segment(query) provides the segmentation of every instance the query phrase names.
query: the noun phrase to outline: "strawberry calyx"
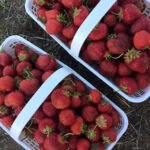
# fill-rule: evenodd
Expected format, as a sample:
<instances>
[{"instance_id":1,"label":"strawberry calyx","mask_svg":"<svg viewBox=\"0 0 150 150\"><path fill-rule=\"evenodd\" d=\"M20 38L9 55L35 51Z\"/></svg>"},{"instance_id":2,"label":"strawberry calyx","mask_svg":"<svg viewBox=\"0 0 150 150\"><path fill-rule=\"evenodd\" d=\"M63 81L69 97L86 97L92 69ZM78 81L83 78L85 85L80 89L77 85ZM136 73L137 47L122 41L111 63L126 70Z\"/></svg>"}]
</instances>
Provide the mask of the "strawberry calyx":
<instances>
[{"instance_id":1,"label":"strawberry calyx","mask_svg":"<svg viewBox=\"0 0 150 150\"><path fill-rule=\"evenodd\" d=\"M71 79L73 78L68 78L64 79L64 81L63 85L73 85L75 87L76 86L73 80Z\"/></svg>"},{"instance_id":2,"label":"strawberry calyx","mask_svg":"<svg viewBox=\"0 0 150 150\"><path fill-rule=\"evenodd\" d=\"M106 128L107 126L107 121L102 114L101 116L99 116L96 120L96 125L101 128L102 127Z\"/></svg>"},{"instance_id":3,"label":"strawberry calyx","mask_svg":"<svg viewBox=\"0 0 150 150\"><path fill-rule=\"evenodd\" d=\"M15 80L15 86L19 91L19 85L22 79L20 78L19 78Z\"/></svg>"},{"instance_id":4,"label":"strawberry calyx","mask_svg":"<svg viewBox=\"0 0 150 150\"><path fill-rule=\"evenodd\" d=\"M121 91L124 91L122 92L128 93L127 87L126 87L122 85L119 86L119 87Z\"/></svg>"},{"instance_id":5,"label":"strawberry calyx","mask_svg":"<svg viewBox=\"0 0 150 150\"><path fill-rule=\"evenodd\" d=\"M110 105L110 103L104 99L102 99L101 102L103 106L106 105Z\"/></svg>"},{"instance_id":6,"label":"strawberry calyx","mask_svg":"<svg viewBox=\"0 0 150 150\"><path fill-rule=\"evenodd\" d=\"M118 38L117 37L117 35L115 34L110 34L107 36L107 40L112 39Z\"/></svg>"},{"instance_id":7,"label":"strawberry calyx","mask_svg":"<svg viewBox=\"0 0 150 150\"><path fill-rule=\"evenodd\" d=\"M96 138L97 131L95 131L95 128L91 128L93 129L88 129L87 134L88 139L92 140L92 139Z\"/></svg>"},{"instance_id":8,"label":"strawberry calyx","mask_svg":"<svg viewBox=\"0 0 150 150\"><path fill-rule=\"evenodd\" d=\"M51 127L47 126L43 129L43 133L47 135L47 137L51 136L49 135L55 130Z\"/></svg>"},{"instance_id":9,"label":"strawberry calyx","mask_svg":"<svg viewBox=\"0 0 150 150\"><path fill-rule=\"evenodd\" d=\"M88 100L88 102L91 102L91 96L89 95L86 96Z\"/></svg>"},{"instance_id":10,"label":"strawberry calyx","mask_svg":"<svg viewBox=\"0 0 150 150\"><path fill-rule=\"evenodd\" d=\"M91 146L91 150L97 150L99 147L99 143L92 143Z\"/></svg>"},{"instance_id":11,"label":"strawberry calyx","mask_svg":"<svg viewBox=\"0 0 150 150\"><path fill-rule=\"evenodd\" d=\"M34 63L35 63L37 59L37 55L35 54L30 54L31 62Z\"/></svg>"},{"instance_id":12,"label":"strawberry calyx","mask_svg":"<svg viewBox=\"0 0 150 150\"><path fill-rule=\"evenodd\" d=\"M73 18L75 18L78 14L79 16L79 14L82 10L77 8L73 8Z\"/></svg>"},{"instance_id":13,"label":"strawberry calyx","mask_svg":"<svg viewBox=\"0 0 150 150\"><path fill-rule=\"evenodd\" d=\"M45 17L39 16L37 19L44 23L46 23L46 21L47 21Z\"/></svg>"},{"instance_id":14,"label":"strawberry calyx","mask_svg":"<svg viewBox=\"0 0 150 150\"><path fill-rule=\"evenodd\" d=\"M87 125L84 121L84 123L82 123L81 128L82 134L86 133L87 129Z\"/></svg>"},{"instance_id":15,"label":"strawberry calyx","mask_svg":"<svg viewBox=\"0 0 150 150\"><path fill-rule=\"evenodd\" d=\"M144 50L150 50L150 46L146 46L148 47L144 48Z\"/></svg>"},{"instance_id":16,"label":"strawberry calyx","mask_svg":"<svg viewBox=\"0 0 150 150\"><path fill-rule=\"evenodd\" d=\"M25 46L24 47L23 45L22 50L29 51L29 47Z\"/></svg>"},{"instance_id":17,"label":"strawberry calyx","mask_svg":"<svg viewBox=\"0 0 150 150\"><path fill-rule=\"evenodd\" d=\"M62 143L68 143L67 138L68 140L69 136L76 135L73 133L67 133L63 135L62 133L60 138Z\"/></svg>"},{"instance_id":18,"label":"strawberry calyx","mask_svg":"<svg viewBox=\"0 0 150 150\"><path fill-rule=\"evenodd\" d=\"M8 108L4 105L0 106L0 113L4 115L5 114L8 112Z\"/></svg>"},{"instance_id":19,"label":"strawberry calyx","mask_svg":"<svg viewBox=\"0 0 150 150\"><path fill-rule=\"evenodd\" d=\"M78 97L82 95L80 92L72 92L71 96L74 97Z\"/></svg>"},{"instance_id":20,"label":"strawberry calyx","mask_svg":"<svg viewBox=\"0 0 150 150\"><path fill-rule=\"evenodd\" d=\"M66 89L64 92L65 95L69 96L73 95L72 94L70 91Z\"/></svg>"},{"instance_id":21,"label":"strawberry calyx","mask_svg":"<svg viewBox=\"0 0 150 150\"><path fill-rule=\"evenodd\" d=\"M120 13L112 12L114 11L111 12L112 14L117 16L120 22L121 22L121 21L123 17L123 9L121 8L119 12Z\"/></svg>"},{"instance_id":22,"label":"strawberry calyx","mask_svg":"<svg viewBox=\"0 0 150 150\"><path fill-rule=\"evenodd\" d=\"M110 144L111 142L111 141L108 136L106 136L103 134L102 133L102 138L104 143L106 143Z\"/></svg>"},{"instance_id":23,"label":"strawberry calyx","mask_svg":"<svg viewBox=\"0 0 150 150\"><path fill-rule=\"evenodd\" d=\"M113 55L109 50L105 55L106 60L113 59L115 59L116 60L121 58L124 54L125 53L122 53L119 55L115 57L114 55L113 57Z\"/></svg>"},{"instance_id":24,"label":"strawberry calyx","mask_svg":"<svg viewBox=\"0 0 150 150\"><path fill-rule=\"evenodd\" d=\"M22 53L20 53L19 56L18 56L20 61L24 61L27 60L27 55Z\"/></svg>"},{"instance_id":25,"label":"strawberry calyx","mask_svg":"<svg viewBox=\"0 0 150 150\"><path fill-rule=\"evenodd\" d=\"M37 4L42 5L42 6L46 4L46 1L44 0L36 0Z\"/></svg>"},{"instance_id":26,"label":"strawberry calyx","mask_svg":"<svg viewBox=\"0 0 150 150\"><path fill-rule=\"evenodd\" d=\"M29 66L28 68L28 66L24 69L23 74L24 72L24 78L28 79L32 79L36 77L31 73Z\"/></svg>"}]
</instances>

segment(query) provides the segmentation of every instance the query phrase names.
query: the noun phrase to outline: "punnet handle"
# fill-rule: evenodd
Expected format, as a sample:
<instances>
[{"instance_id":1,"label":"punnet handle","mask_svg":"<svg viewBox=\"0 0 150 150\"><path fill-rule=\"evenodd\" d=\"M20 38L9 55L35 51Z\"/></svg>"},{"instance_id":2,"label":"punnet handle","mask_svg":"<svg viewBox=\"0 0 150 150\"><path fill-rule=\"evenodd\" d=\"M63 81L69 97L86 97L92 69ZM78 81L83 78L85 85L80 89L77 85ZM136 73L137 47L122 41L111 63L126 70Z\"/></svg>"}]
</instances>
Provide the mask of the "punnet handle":
<instances>
[{"instance_id":1,"label":"punnet handle","mask_svg":"<svg viewBox=\"0 0 150 150\"><path fill-rule=\"evenodd\" d=\"M147 6L150 7L150 0L144 0Z\"/></svg>"},{"instance_id":2,"label":"punnet handle","mask_svg":"<svg viewBox=\"0 0 150 150\"><path fill-rule=\"evenodd\" d=\"M80 53L81 48L83 44L84 43L88 36L94 28L98 23L104 16L108 11L114 4L117 0L101 0L97 5L92 11L82 24L79 28L74 37L71 45L71 54L76 58L78 58Z\"/></svg>"},{"instance_id":3,"label":"punnet handle","mask_svg":"<svg viewBox=\"0 0 150 150\"><path fill-rule=\"evenodd\" d=\"M60 68L60 69L54 72L42 85L38 90L32 97L30 100L23 109L19 115L15 120L12 126L11 127L10 132L14 138L16 138L18 140L21 133L24 128L34 114L44 101L48 96L62 80L69 75L73 73L72 72L67 70L64 68Z\"/></svg>"}]
</instances>

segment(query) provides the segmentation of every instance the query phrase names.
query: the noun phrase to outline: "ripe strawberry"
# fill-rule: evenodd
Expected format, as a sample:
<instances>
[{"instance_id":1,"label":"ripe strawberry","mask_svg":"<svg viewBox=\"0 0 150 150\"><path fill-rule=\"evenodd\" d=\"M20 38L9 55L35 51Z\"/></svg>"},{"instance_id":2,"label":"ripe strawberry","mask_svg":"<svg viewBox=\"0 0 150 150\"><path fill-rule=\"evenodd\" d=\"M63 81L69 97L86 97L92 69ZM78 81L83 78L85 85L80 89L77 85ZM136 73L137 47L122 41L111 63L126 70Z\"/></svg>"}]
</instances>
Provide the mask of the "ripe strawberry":
<instances>
[{"instance_id":1,"label":"ripe strawberry","mask_svg":"<svg viewBox=\"0 0 150 150\"><path fill-rule=\"evenodd\" d=\"M85 138L80 138L79 140L78 138L77 145L77 150L88 150L90 148L90 144L89 140L88 140Z\"/></svg>"},{"instance_id":2,"label":"ripe strawberry","mask_svg":"<svg viewBox=\"0 0 150 150\"><path fill-rule=\"evenodd\" d=\"M118 66L118 74L123 77L126 76L130 76L132 74L132 70L123 62L120 62Z\"/></svg>"},{"instance_id":3,"label":"ripe strawberry","mask_svg":"<svg viewBox=\"0 0 150 150\"><path fill-rule=\"evenodd\" d=\"M61 110L59 114L59 120L63 125L68 126L72 125L74 123L75 119L75 115L72 109L63 109L65 110Z\"/></svg>"},{"instance_id":4,"label":"ripe strawberry","mask_svg":"<svg viewBox=\"0 0 150 150\"><path fill-rule=\"evenodd\" d=\"M83 5L82 4L79 8L75 8L74 10L73 17L73 21L76 26L80 26L84 21L89 14L89 11L87 7Z\"/></svg>"},{"instance_id":5,"label":"ripe strawberry","mask_svg":"<svg viewBox=\"0 0 150 150\"><path fill-rule=\"evenodd\" d=\"M41 108L40 108L35 112L34 117L35 119L38 124L45 118L45 115Z\"/></svg>"},{"instance_id":6,"label":"ripe strawberry","mask_svg":"<svg viewBox=\"0 0 150 150\"><path fill-rule=\"evenodd\" d=\"M13 123L14 122L14 118L11 116L4 116L2 119L1 123L6 127L10 127Z\"/></svg>"},{"instance_id":7,"label":"ripe strawberry","mask_svg":"<svg viewBox=\"0 0 150 150\"><path fill-rule=\"evenodd\" d=\"M57 130L61 133L70 133L71 131L69 127L70 126L65 126L61 123L58 121L57 124Z\"/></svg>"},{"instance_id":8,"label":"ripe strawberry","mask_svg":"<svg viewBox=\"0 0 150 150\"><path fill-rule=\"evenodd\" d=\"M67 39L61 32L58 36L60 40L64 43L67 43L69 39Z\"/></svg>"},{"instance_id":9,"label":"ripe strawberry","mask_svg":"<svg viewBox=\"0 0 150 150\"><path fill-rule=\"evenodd\" d=\"M28 51L22 50L19 52L18 52L17 56L20 62L25 61L30 61L31 57L30 59L30 53L29 55Z\"/></svg>"},{"instance_id":10,"label":"ripe strawberry","mask_svg":"<svg viewBox=\"0 0 150 150\"><path fill-rule=\"evenodd\" d=\"M36 140L38 144L43 144L46 138L46 136L38 130L36 130L34 134L34 139Z\"/></svg>"},{"instance_id":11,"label":"ripe strawberry","mask_svg":"<svg viewBox=\"0 0 150 150\"><path fill-rule=\"evenodd\" d=\"M5 66L3 70L3 76L9 76L14 77L16 74L16 72L13 66L9 65L10 66Z\"/></svg>"},{"instance_id":12,"label":"ripe strawberry","mask_svg":"<svg viewBox=\"0 0 150 150\"><path fill-rule=\"evenodd\" d=\"M103 130L102 133L102 138L104 142L109 144L115 141L116 141L117 137L117 135L116 130L112 127L107 130Z\"/></svg>"},{"instance_id":13,"label":"ripe strawberry","mask_svg":"<svg viewBox=\"0 0 150 150\"><path fill-rule=\"evenodd\" d=\"M15 55L17 56L20 51L24 50L28 51L30 49L28 47L22 44L17 44L15 47Z\"/></svg>"},{"instance_id":14,"label":"ripe strawberry","mask_svg":"<svg viewBox=\"0 0 150 150\"><path fill-rule=\"evenodd\" d=\"M40 145L40 150L46 150L43 145Z\"/></svg>"},{"instance_id":15,"label":"ripe strawberry","mask_svg":"<svg viewBox=\"0 0 150 150\"><path fill-rule=\"evenodd\" d=\"M110 116L112 117L112 126L117 126L120 120L120 118L118 113L114 108L111 112Z\"/></svg>"},{"instance_id":16,"label":"ripe strawberry","mask_svg":"<svg viewBox=\"0 0 150 150\"><path fill-rule=\"evenodd\" d=\"M85 85L82 81L78 80L74 80L75 86L77 91L81 93L81 94L85 94L86 90L86 86Z\"/></svg>"},{"instance_id":17,"label":"ripe strawberry","mask_svg":"<svg viewBox=\"0 0 150 150\"><path fill-rule=\"evenodd\" d=\"M72 85L66 84L61 87L63 88L61 89L66 90L70 92L75 92L76 90L76 88Z\"/></svg>"},{"instance_id":18,"label":"ripe strawberry","mask_svg":"<svg viewBox=\"0 0 150 150\"><path fill-rule=\"evenodd\" d=\"M89 35L88 38L92 40L100 40L104 39L107 35L108 33L108 29L107 25L103 23L99 23L92 31Z\"/></svg>"},{"instance_id":19,"label":"ripe strawberry","mask_svg":"<svg viewBox=\"0 0 150 150\"><path fill-rule=\"evenodd\" d=\"M113 12L117 10L116 9L118 6L118 1L116 1L116 3L110 8L109 12Z\"/></svg>"},{"instance_id":20,"label":"ripe strawberry","mask_svg":"<svg viewBox=\"0 0 150 150\"><path fill-rule=\"evenodd\" d=\"M57 15L60 15L60 12L58 10L54 9L50 10L49 10L45 12L47 20L52 19L57 19Z\"/></svg>"},{"instance_id":21,"label":"ripe strawberry","mask_svg":"<svg viewBox=\"0 0 150 150\"><path fill-rule=\"evenodd\" d=\"M144 74L139 73L138 74L137 73L135 77L138 85L139 90L140 89L144 89L148 86L150 81L150 77L149 77L148 73L142 73Z\"/></svg>"},{"instance_id":22,"label":"ripe strawberry","mask_svg":"<svg viewBox=\"0 0 150 150\"><path fill-rule=\"evenodd\" d=\"M94 122L98 114L97 109L93 106L85 106L82 110L82 116L86 122L90 123Z\"/></svg>"},{"instance_id":23,"label":"ripe strawberry","mask_svg":"<svg viewBox=\"0 0 150 150\"><path fill-rule=\"evenodd\" d=\"M90 124L89 123L88 128L86 135L88 139L92 142L98 142L101 136L101 132L99 128L95 126L97 125L94 124ZM95 129L95 127L96 127L96 128Z\"/></svg>"},{"instance_id":24,"label":"ripe strawberry","mask_svg":"<svg viewBox=\"0 0 150 150\"><path fill-rule=\"evenodd\" d=\"M15 69L16 67L19 63L20 63L18 59L18 58L14 59L13 60L12 65Z\"/></svg>"},{"instance_id":25,"label":"ripe strawberry","mask_svg":"<svg viewBox=\"0 0 150 150\"><path fill-rule=\"evenodd\" d=\"M57 114L58 110L53 106L51 102L44 102L43 106L42 107L43 111L45 114L46 115L49 117L53 117Z\"/></svg>"},{"instance_id":26,"label":"ripe strawberry","mask_svg":"<svg viewBox=\"0 0 150 150\"><path fill-rule=\"evenodd\" d=\"M146 49L150 49L150 33L146 31L142 30L138 32L134 35L134 36L133 40L135 48L140 49L138 50Z\"/></svg>"},{"instance_id":27,"label":"ripe strawberry","mask_svg":"<svg viewBox=\"0 0 150 150\"><path fill-rule=\"evenodd\" d=\"M115 76L115 77L114 81L117 86L119 86L120 82L120 76Z\"/></svg>"},{"instance_id":28,"label":"ripe strawberry","mask_svg":"<svg viewBox=\"0 0 150 150\"><path fill-rule=\"evenodd\" d=\"M98 116L97 116L96 120L96 124L100 129L105 130L109 129L112 125L112 119L110 115L103 113L101 114Z\"/></svg>"},{"instance_id":29,"label":"ripe strawberry","mask_svg":"<svg viewBox=\"0 0 150 150\"><path fill-rule=\"evenodd\" d=\"M0 77L1 77L3 73L1 72L3 72L3 68L4 67L0 66Z\"/></svg>"},{"instance_id":30,"label":"ripe strawberry","mask_svg":"<svg viewBox=\"0 0 150 150\"><path fill-rule=\"evenodd\" d=\"M148 64L148 54L147 56L146 52L139 51L134 49L130 50L124 55L124 60L125 62L131 70L136 71L134 72L144 73L146 72Z\"/></svg>"},{"instance_id":31,"label":"ripe strawberry","mask_svg":"<svg viewBox=\"0 0 150 150\"><path fill-rule=\"evenodd\" d=\"M4 52L0 53L0 65L4 67L8 65L11 65L12 63L12 57L8 54Z\"/></svg>"},{"instance_id":32,"label":"ripe strawberry","mask_svg":"<svg viewBox=\"0 0 150 150\"><path fill-rule=\"evenodd\" d=\"M21 105L15 108L14 111L15 116L18 116L21 111L22 111L25 106L25 104Z\"/></svg>"},{"instance_id":33,"label":"ripe strawberry","mask_svg":"<svg viewBox=\"0 0 150 150\"><path fill-rule=\"evenodd\" d=\"M38 21L39 19L42 23L46 23L47 19L46 20L46 15L45 14L47 10L44 8L38 8L37 11L37 15Z\"/></svg>"},{"instance_id":34,"label":"ripe strawberry","mask_svg":"<svg viewBox=\"0 0 150 150\"><path fill-rule=\"evenodd\" d=\"M9 93L5 98L4 102L6 106L11 107L17 107L22 105L25 101L25 97L21 92L17 91L12 91L14 92Z\"/></svg>"},{"instance_id":35,"label":"ripe strawberry","mask_svg":"<svg viewBox=\"0 0 150 150\"><path fill-rule=\"evenodd\" d=\"M42 82L44 82L55 72L52 70L48 70L50 71L45 71L47 72L43 73L42 78Z\"/></svg>"},{"instance_id":36,"label":"ripe strawberry","mask_svg":"<svg viewBox=\"0 0 150 150\"><path fill-rule=\"evenodd\" d=\"M86 95L82 95L84 96L81 96L81 107L88 106L92 105L91 104L89 101L87 96Z\"/></svg>"},{"instance_id":37,"label":"ripe strawberry","mask_svg":"<svg viewBox=\"0 0 150 150\"><path fill-rule=\"evenodd\" d=\"M74 122L71 126L70 128L71 128L72 133L74 133L76 135L82 135L80 134L85 133L87 125L85 124L82 117L78 116L77 116Z\"/></svg>"},{"instance_id":38,"label":"ripe strawberry","mask_svg":"<svg viewBox=\"0 0 150 150\"><path fill-rule=\"evenodd\" d=\"M41 71L37 69L33 69L32 71L31 69L31 74L36 78L39 80L41 80L42 74L42 72Z\"/></svg>"},{"instance_id":39,"label":"ripe strawberry","mask_svg":"<svg viewBox=\"0 0 150 150\"><path fill-rule=\"evenodd\" d=\"M14 86L15 82L14 84L14 79L12 77L8 76L3 76L5 77L1 77L0 80L0 90L4 91L9 92L13 90L15 85Z\"/></svg>"},{"instance_id":40,"label":"ripe strawberry","mask_svg":"<svg viewBox=\"0 0 150 150\"><path fill-rule=\"evenodd\" d=\"M77 108L81 106L81 97L80 99L81 94L77 92L75 92L71 99L71 105L73 108Z\"/></svg>"},{"instance_id":41,"label":"ripe strawberry","mask_svg":"<svg viewBox=\"0 0 150 150\"><path fill-rule=\"evenodd\" d=\"M87 50L87 52L89 56L92 60L97 61L102 60L106 51L106 46L105 42L101 41L97 42L92 42L88 45Z\"/></svg>"},{"instance_id":42,"label":"ripe strawberry","mask_svg":"<svg viewBox=\"0 0 150 150\"><path fill-rule=\"evenodd\" d=\"M36 62L36 68L37 68L43 71L46 71L54 69L56 65L56 60L51 57L47 55L43 55L39 56L39 57Z\"/></svg>"},{"instance_id":43,"label":"ripe strawberry","mask_svg":"<svg viewBox=\"0 0 150 150\"><path fill-rule=\"evenodd\" d=\"M6 94L2 92L0 92L0 107L4 102L4 101Z\"/></svg>"},{"instance_id":44,"label":"ripe strawberry","mask_svg":"<svg viewBox=\"0 0 150 150\"><path fill-rule=\"evenodd\" d=\"M52 7L54 10L57 10L62 13L64 9L63 5L61 3L57 2L55 3L54 4Z\"/></svg>"},{"instance_id":45,"label":"ripe strawberry","mask_svg":"<svg viewBox=\"0 0 150 150\"><path fill-rule=\"evenodd\" d=\"M1 105L0 108L0 118L4 118L2 117L7 116L11 114L11 109L5 106L6 105Z\"/></svg>"},{"instance_id":46,"label":"ripe strawberry","mask_svg":"<svg viewBox=\"0 0 150 150\"><path fill-rule=\"evenodd\" d=\"M122 32L126 33L127 32L127 28L125 24L121 22L117 23L114 27L114 32L118 34L118 33Z\"/></svg>"},{"instance_id":47,"label":"ripe strawberry","mask_svg":"<svg viewBox=\"0 0 150 150\"><path fill-rule=\"evenodd\" d=\"M78 136L74 135L72 137L71 135L68 139L69 144L69 148L74 149L76 149L78 138Z\"/></svg>"},{"instance_id":48,"label":"ripe strawberry","mask_svg":"<svg viewBox=\"0 0 150 150\"><path fill-rule=\"evenodd\" d=\"M34 0L34 2L37 6L42 7L46 5L46 0Z\"/></svg>"},{"instance_id":49,"label":"ripe strawberry","mask_svg":"<svg viewBox=\"0 0 150 150\"><path fill-rule=\"evenodd\" d=\"M102 113L111 113L112 109L112 105L108 102L105 100L103 98L97 106L98 111Z\"/></svg>"},{"instance_id":50,"label":"ripe strawberry","mask_svg":"<svg viewBox=\"0 0 150 150\"><path fill-rule=\"evenodd\" d=\"M99 72L103 75L109 77L114 77L116 75L117 71L117 65L115 61L111 60L105 60L101 61L99 68Z\"/></svg>"},{"instance_id":51,"label":"ripe strawberry","mask_svg":"<svg viewBox=\"0 0 150 150\"><path fill-rule=\"evenodd\" d=\"M97 5L100 0L89 0L88 3L88 5L92 7Z\"/></svg>"},{"instance_id":52,"label":"ripe strawberry","mask_svg":"<svg viewBox=\"0 0 150 150\"><path fill-rule=\"evenodd\" d=\"M61 0L61 2L64 6L68 8L79 7L81 5L82 1L80 0Z\"/></svg>"},{"instance_id":53,"label":"ripe strawberry","mask_svg":"<svg viewBox=\"0 0 150 150\"><path fill-rule=\"evenodd\" d=\"M51 120L53 119L48 118L44 118L39 124L39 131L47 136L51 136L49 135L56 129L56 125L55 121Z\"/></svg>"},{"instance_id":54,"label":"ripe strawberry","mask_svg":"<svg viewBox=\"0 0 150 150\"><path fill-rule=\"evenodd\" d=\"M122 77L121 79L120 77L120 82L119 86L122 91L130 95L135 93L138 88L137 82L133 79L129 77Z\"/></svg>"},{"instance_id":55,"label":"ripe strawberry","mask_svg":"<svg viewBox=\"0 0 150 150\"><path fill-rule=\"evenodd\" d=\"M114 25L117 23L117 19L115 15L111 14L109 14L105 17L104 22L108 27L116 26Z\"/></svg>"},{"instance_id":56,"label":"ripe strawberry","mask_svg":"<svg viewBox=\"0 0 150 150\"><path fill-rule=\"evenodd\" d=\"M35 64L36 61L39 56L35 51L29 50L28 53L30 54L30 58L31 60L30 61Z\"/></svg>"},{"instance_id":57,"label":"ripe strawberry","mask_svg":"<svg viewBox=\"0 0 150 150\"><path fill-rule=\"evenodd\" d=\"M92 143L91 145L91 149L94 150L104 150L104 146L102 142L100 140L99 143Z\"/></svg>"},{"instance_id":58,"label":"ripe strawberry","mask_svg":"<svg viewBox=\"0 0 150 150\"><path fill-rule=\"evenodd\" d=\"M83 60L84 61L89 64L92 64L93 61L88 54L88 51L86 50L84 50L83 55L82 53L81 57Z\"/></svg>"}]
</instances>

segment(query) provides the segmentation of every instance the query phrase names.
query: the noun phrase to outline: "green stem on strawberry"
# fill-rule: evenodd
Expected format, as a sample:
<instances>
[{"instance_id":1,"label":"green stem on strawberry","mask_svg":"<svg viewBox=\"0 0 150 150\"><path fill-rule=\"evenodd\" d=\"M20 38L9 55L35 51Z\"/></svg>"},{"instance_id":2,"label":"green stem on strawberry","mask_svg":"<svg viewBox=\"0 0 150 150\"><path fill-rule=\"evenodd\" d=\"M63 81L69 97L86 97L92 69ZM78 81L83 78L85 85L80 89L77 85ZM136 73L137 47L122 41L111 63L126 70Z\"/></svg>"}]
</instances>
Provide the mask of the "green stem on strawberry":
<instances>
[{"instance_id":1,"label":"green stem on strawberry","mask_svg":"<svg viewBox=\"0 0 150 150\"><path fill-rule=\"evenodd\" d=\"M114 11L111 12L112 14L117 16L120 22L121 22L123 15L123 9L121 8L119 13L113 12Z\"/></svg>"},{"instance_id":2,"label":"green stem on strawberry","mask_svg":"<svg viewBox=\"0 0 150 150\"><path fill-rule=\"evenodd\" d=\"M144 48L144 50L150 50L150 46L146 46L148 47Z\"/></svg>"},{"instance_id":3,"label":"green stem on strawberry","mask_svg":"<svg viewBox=\"0 0 150 150\"><path fill-rule=\"evenodd\" d=\"M72 92L71 96L80 96L83 95L79 92Z\"/></svg>"},{"instance_id":4,"label":"green stem on strawberry","mask_svg":"<svg viewBox=\"0 0 150 150\"><path fill-rule=\"evenodd\" d=\"M65 79L64 80L63 86L64 85L71 85L76 86L74 82L71 78L67 78Z\"/></svg>"},{"instance_id":5,"label":"green stem on strawberry","mask_svg":"<svg viewBox=\"0 0 150 150\"><path fill-rule=\"evenodd\" d=\"M82 134L85 134L87 131L87 124L84 122L81 127Z\"/></svg>"},{"instance_id":6,"label":"green stem on strawberry","mask_svg":"<svg viewBox=\"0 0 150 150\"><path fill-rule=\"evenodd\" d=\"M110 34L107 36L107 40L117 38L117 35L115 34Z\"/></svg>"},{"instance_id":7,"label":"green stem on strawberry","mask_svg":"<svg viewBox=\"0 0 150 150\"><path fill-rule=\"evenodd\" d=\"M33 74L31 72L28 66L24 69L24 78L29 79L35 78Z\"/></svg>"},{"instance_id":8,"label":"green stem on strawberry","mask_svg":"<svg viewBox=\"0 0 150 150\"><path fill-rule=\"evenodd\" d=\"M118 56L115 57L111 55L113 54L110 52L109 51L106 57L106 60L112 59L111 58L116 60L120 58L125 54L123 53L122 53Z\"/></svg>"}]
</instances>

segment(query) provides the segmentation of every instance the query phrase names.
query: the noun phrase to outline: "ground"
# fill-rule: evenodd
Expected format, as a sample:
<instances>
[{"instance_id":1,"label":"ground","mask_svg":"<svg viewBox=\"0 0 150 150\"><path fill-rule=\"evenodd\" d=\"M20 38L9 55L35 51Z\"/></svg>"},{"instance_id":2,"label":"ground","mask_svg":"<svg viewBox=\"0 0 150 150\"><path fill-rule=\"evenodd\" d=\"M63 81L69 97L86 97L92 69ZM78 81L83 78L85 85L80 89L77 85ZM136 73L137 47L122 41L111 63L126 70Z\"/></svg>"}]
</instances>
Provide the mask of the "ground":
<instances>
[{"instance_id":1,"label":"ground","mask_svg":"<svg viewBox=\"0 0 150 150\"><path fill-rule=\"evenodd\" d=\"M25 38L38 46L44 50L55 55L57 59L62 61L74 69L100 90L106 95L122 109L125 111L129 119L129 126L127 131L112 150L150 150L150 99L143 103L137 104L130 103L126 101L126 100L122 98L115 92L86 69L81 65L79 64L64 51L53 39L49 37L47 33L46 33L27 15L24 9L24 5L25 1L23 0L0 0L0 43L7 37L11 35L19 35ZM0 129L0 150L24 150L20 146L15 143L11 138Z\"/></svg>"}]
</instances>

